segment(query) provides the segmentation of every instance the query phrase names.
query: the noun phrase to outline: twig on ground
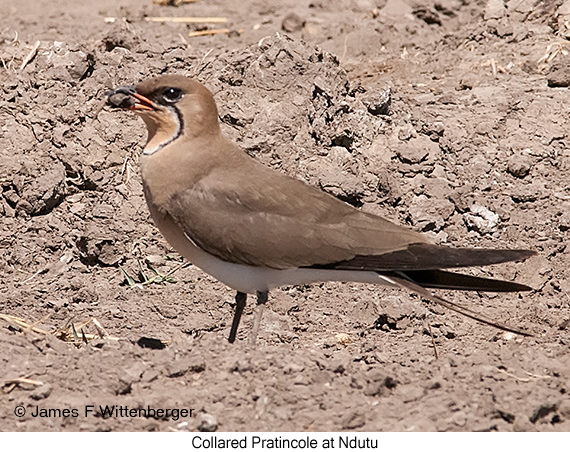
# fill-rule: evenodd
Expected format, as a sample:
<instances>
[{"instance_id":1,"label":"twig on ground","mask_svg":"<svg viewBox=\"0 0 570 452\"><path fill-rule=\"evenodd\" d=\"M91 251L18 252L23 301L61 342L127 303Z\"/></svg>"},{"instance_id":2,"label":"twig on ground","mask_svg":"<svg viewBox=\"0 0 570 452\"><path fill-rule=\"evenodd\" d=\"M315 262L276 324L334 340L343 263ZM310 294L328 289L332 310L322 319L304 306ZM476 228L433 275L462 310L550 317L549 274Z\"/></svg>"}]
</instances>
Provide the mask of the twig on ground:
<instances>
[{"instance_id":1,"label":"twig on ground","mask_svg":"<svg viewBox=\"0 0 570 452\"><path fill-rule=\"evenodd\" d=\"M194 3L198 1L196 0L153 0L153 3L158 5L161 6L178 6L182 4L190 3Z\"/></svg>"},{"instance_id":2,"label":"twig on ground","mask_svg":"<svg viewBox=\"0 0 570 452\"><path fill-rule=\"evenodd\" d=\"M183 17L171 17L151 16L149 17L145 17L145 21L150 22L161 22L184 23L227 23L228 19L225 17L189 17L191 16Z\"/></svg>"},{"instance_id":3,"label":"twig on ground","mask_svg":"<svg viewBox=\"0 0 570 452\"><path fill-rule=\"evenodd\" d=\"M437 349L434 337L432 332L430 323L428 322L427 322L429 334L430 334L432 343L432 346L434 350L435 359L438 360L439 358Z\"/></svg>"},{"instance_id":4,"label":"twig on ground","mask_svg":"<svg viewBox=\"0 0 570 452\"><path fill-rule=\"evenodd\" d=\"M188 37L195 37L211 35L220 34L226 34L230 32L230 29L213 29L209 30L193 31L188 33Z\"/></svg>"},{"instance_id":5,"label":"twig on ground","mask_svg":"<svg viewBox=\"0 0 570 452\"><path fill-rule=\"evenodd\" d=\"M2 389L5 394L9 393L18 386L23 387L21 386L29 385L35 387L44 385L44 383L40 381L36 380L32 380L27 377L20 377L13 379L9 379L3 382Z\"/></svg>"},{"instance_id":6,"label":"twig on ground","mask_svg":"<svg viewBox=\"0 0 570 452\"><path fill-rule=\"evenodd\" d=\"M93 318L78 323L74 323L69 320L63 328L55 328L50 332L35 326L47 319L49 315L36 322L30 323L21 318L6 314L0 314L0 318L14 327L19 329L24 333L31 331L46 336L51 335L62 341L73 344L77 346L95 339L119 340L119 338L111 336L108 334L97 319ZM93 324L98 334L90 334L85 332L85 328L90 324Z\"/></svg>"},{"instance_id":7,"label":"twig on ground","mask_svg":"<svg viewBox=\"0 0 570 452\"><path fill-rule=\"evenodd\" d=\"M31 50L28 54L24 59L20 67L20 71L22 71L26 66L26 65L30 63L36 55L39 47L40 46L40 42L41 41L37 40Z\"/></svg>"}]
</instances>

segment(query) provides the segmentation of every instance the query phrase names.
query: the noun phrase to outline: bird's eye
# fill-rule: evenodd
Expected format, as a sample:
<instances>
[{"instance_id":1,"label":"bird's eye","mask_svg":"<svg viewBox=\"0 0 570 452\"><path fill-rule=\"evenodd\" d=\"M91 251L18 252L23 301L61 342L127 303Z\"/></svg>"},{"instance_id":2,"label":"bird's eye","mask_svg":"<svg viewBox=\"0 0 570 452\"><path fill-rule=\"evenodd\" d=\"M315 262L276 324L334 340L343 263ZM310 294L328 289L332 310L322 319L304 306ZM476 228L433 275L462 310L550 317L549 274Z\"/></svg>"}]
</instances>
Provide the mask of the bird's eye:
<instances>
[{"instance_id":1,"label":"bird's eye","mask_svg":"<svg viewBox=\"0 0 570 452\"><path fill-rule=\"evenodd\" d=\"M172 87L169 87L164 90L162 94L162 98L163 98L165 102L172 104L177 102L182 98L184 93L181 89Z\"/></svg>"}]
</instances>

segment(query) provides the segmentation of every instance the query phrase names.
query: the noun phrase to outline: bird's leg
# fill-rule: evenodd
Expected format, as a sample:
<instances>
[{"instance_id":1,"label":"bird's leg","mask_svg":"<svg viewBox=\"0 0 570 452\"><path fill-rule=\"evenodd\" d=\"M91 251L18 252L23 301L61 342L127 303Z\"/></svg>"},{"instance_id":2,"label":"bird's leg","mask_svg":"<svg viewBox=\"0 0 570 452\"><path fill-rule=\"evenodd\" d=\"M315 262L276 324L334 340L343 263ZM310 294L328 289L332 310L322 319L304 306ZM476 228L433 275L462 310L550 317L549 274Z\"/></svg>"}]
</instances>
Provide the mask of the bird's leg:
<instances>
[{"instance_id":1,"label":"bird's leg","mask_svg":"<svg viewBox=\"0 0 570 452\"><path fill-rule=\"evenodd\" d=\"M247 294L242 292L237 291L235 299L236 301L236 306L230 333L228 340L232 344L235 340L241 317L243 310L246 304Z\"/></svg>"},{"instance_id":2,"label":"bird's leg","mask_svg":"<svg viewBox=\"0 0 570 452\"><path fill-rule=\"evenodd\" d=\"M249 341L250 345L254 345L256 340L257 334L259 329L262 316L268 297L268 291L257 291L257 307L256 311L254 315L254 322Z\"/></svg>"}]
</instances>

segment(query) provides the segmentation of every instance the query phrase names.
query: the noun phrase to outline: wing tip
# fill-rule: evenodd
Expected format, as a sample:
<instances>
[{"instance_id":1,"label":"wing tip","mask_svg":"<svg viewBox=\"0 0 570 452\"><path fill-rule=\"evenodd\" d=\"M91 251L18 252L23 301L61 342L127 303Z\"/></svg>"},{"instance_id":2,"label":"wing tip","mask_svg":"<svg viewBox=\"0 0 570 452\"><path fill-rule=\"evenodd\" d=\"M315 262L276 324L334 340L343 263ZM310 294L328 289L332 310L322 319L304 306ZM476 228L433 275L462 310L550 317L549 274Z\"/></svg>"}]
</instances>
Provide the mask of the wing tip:
<instances>
[{"instance_id":1,"label":"wing tip","mask_svg":"<svg viewBox=\"0 0 570 452\"><path fill-rule=\"evenodd\" d=\"M522 261L532 257L538 255L538 252L534 250L526 250L522 249L524 250L508 250L511 251L518 252L518 253L520 256L518 260Z\"/></svg>"},{"instance_id":2,"label":"wing tip","mask_svg":"<svg viewBox=\"0 0 570 452\"><path fill-rule=\"evenodd\" d=\"M404 275L415 283L425 288L441 289L448 290L463 290L487 292L508 292L531 291L536 290L529 286L515 282L498 279L468 275L462 273L458 273L442 270L428 270L424 271L412 271L398 272Z\"/></svg>"}]
</instances>

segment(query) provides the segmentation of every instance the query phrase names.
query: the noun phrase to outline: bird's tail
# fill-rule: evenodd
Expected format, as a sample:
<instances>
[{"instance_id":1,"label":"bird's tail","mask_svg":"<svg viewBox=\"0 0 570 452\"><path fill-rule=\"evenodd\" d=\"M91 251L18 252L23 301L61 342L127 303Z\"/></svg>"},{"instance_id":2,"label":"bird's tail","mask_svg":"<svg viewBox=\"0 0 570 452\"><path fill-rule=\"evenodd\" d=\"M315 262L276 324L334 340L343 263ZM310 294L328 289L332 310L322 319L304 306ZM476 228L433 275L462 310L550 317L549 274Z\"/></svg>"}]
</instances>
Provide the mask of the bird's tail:
<instances>
[{"instance_id":1,"label":"bird's tail","mask_svg":"<svg viewBox=\"0 0 570 452\"><path fill-rule=\"evenodd\" d=\"M504 281L458 274L439 270L431 271L416 271L381 273L382 278L391 283L414 292L426 299L486 325L525 336L533 335L523 330L500 323L482 314L446 300L430 292L427 288L432 288L456 290L470 290L500 292L512 292L533 290L530 287L515 283Z\"/></svg>"}]
</instances>

